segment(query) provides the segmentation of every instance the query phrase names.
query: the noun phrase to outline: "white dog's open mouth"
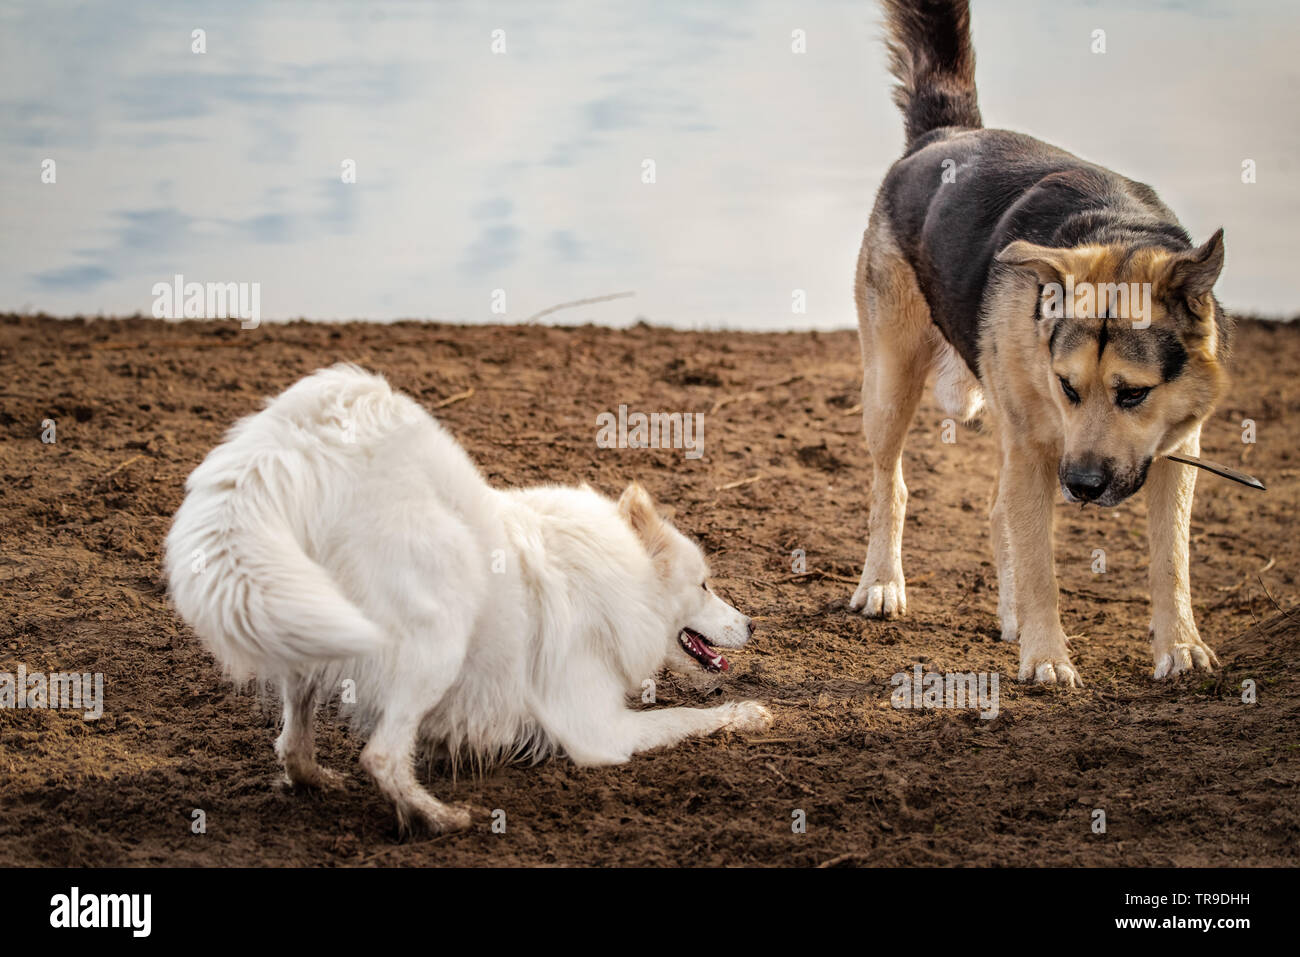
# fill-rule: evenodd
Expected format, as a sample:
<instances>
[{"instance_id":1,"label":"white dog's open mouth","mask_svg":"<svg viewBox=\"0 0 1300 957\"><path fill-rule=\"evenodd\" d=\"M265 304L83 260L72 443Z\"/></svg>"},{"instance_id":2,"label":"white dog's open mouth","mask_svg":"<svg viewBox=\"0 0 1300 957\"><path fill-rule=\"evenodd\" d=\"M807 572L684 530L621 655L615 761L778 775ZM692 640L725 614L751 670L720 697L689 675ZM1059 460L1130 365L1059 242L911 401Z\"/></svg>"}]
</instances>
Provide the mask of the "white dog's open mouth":
<instances>
[{"instance_id":1,"label":"white dog's open mouth","mask_svg":"<svg viewBox=\"0 0 1300 957\"><path fill-rule=\"evenodd\" d=\"M726 658L712 648L700 633L685 627L678 636L678 641L687 654L697 660L706 671L720 672L729 670L729 663Z\"/></svg>"}]
</instances>

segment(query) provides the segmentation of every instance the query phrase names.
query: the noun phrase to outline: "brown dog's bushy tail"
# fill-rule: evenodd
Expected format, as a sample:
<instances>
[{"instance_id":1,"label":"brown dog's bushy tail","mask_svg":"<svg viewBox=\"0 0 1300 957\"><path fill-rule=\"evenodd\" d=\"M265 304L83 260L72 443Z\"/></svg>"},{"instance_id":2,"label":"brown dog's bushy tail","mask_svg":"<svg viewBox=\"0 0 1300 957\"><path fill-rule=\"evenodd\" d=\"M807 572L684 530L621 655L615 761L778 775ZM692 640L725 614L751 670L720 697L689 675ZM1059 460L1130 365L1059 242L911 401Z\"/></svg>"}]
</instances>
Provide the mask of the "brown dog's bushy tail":
<instances>
[{"instance_id":1,"label":"brown dog's bushy tail","mask_svg":"<svg viewBox=\"0 0 1300 957\"><path fill-rule=\"evenodd\" d=\"M882 0L888 32L887 46L891 71L898 81L894 91L894 101L903 113L908 147L927 132L945 126L978 128L982 126L975 84L975 61L970 32L969 0Z\"/></svg>"}]
</instances>

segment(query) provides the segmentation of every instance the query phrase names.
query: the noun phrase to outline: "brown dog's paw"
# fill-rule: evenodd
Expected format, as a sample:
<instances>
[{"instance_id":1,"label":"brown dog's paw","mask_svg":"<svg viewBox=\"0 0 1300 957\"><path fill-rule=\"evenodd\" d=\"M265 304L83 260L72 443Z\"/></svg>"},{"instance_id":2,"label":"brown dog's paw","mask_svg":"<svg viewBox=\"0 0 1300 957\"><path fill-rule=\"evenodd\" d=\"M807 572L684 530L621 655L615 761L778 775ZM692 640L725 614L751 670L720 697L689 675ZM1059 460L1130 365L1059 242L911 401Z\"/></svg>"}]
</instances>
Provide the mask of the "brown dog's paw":
<instances>
[{"instance_id":1,"label":"brown dog's paw","mask_svg":"<svg viewBox=\"0 0 1300 957\"><path fill-rule=\"evenodd\" d=\"M903 578L890 581L876 580L868 582L864 579L859 585L849 603L850 609L870 618L892 619L906 615L907 608L905 584Z\"/></svg>"},{"instance_id":2,"label":"brown dog's paw","mask_svg":"<svg viewBox=\"0 0 1300 957\"><path fill-rule=\"evenodd\" d=\"M1176 643L1163 653L1156 655L1153 675L1156 681L1199 669L1210 671L1220 666L1220 662L1212 649L1196 636L1190 640Z\"/></svg>"},{"instance_id":3,"label":"brown dog's paw","mask_svg":"<svg viewBox=\"0 0 1300 957\"><path fill-rule=\"evenodd\" d=\"M1018 677L1020 681L1046 685L1060 685L1067 688L1083 688L1083 681L1067 656L1046 656L1041 658L1031 657L1022 661Z\"/></svg>"},{"instance_id":4,"label":"brown dog's paw","mask_svg":"<svg viewBox=\"0 0 1300 957\"><path fill-rule=\"evenodd\" d=\"M1158 680L1197 670L1210 671L1219 667L1220 663L1215 653L1200 637L1194 622L1190 619L1178 620L1166 620L1162 623L1152 622L1148 632L1151 637L1154 663L1153 677Z\"/></svg>"}]
</instances>

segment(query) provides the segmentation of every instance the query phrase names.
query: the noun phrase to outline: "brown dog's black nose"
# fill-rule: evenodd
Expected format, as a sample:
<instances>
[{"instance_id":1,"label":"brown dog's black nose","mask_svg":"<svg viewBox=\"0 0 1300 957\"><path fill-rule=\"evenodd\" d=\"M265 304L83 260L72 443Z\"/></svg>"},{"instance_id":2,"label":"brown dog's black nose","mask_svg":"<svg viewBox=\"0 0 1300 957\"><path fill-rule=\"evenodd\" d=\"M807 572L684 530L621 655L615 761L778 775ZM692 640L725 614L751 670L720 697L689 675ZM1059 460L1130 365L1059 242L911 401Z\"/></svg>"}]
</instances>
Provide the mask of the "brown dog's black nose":
<instances>
[{"instance_id":1,"label":"brown dog's black nose","mask_svg":"<svg viewBox=\"0 0 1300 957\"><path fill-rule=\"evenodd\" d=\"M1087 465L1068 468L1063 477L1063 483L1071 494L1077 499L1083 501L1093 501L1103 494L1110 482L1110 475L1104 468L1094 465Z\"/></svg>"}]
</instances>

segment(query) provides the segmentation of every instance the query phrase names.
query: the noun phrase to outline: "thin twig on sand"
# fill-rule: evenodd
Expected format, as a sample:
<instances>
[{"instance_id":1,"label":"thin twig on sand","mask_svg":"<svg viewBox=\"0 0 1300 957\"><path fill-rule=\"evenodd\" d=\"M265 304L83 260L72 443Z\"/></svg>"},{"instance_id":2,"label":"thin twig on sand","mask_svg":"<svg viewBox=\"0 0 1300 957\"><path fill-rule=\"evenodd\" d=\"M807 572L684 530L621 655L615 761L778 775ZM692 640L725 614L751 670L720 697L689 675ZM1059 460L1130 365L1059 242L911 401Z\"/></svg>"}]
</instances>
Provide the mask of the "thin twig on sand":
<instances>
[{"instance_id":1,"label":"thin twig on sand","mask_svg":"<svg viewBox=\"0 0 1300 957\"><path fill-rule=\"evenodd\" d=\"M760 481L764 476L760 475L756 475L749 478L735 481L715 487L715 491L720 491L733 489Z\"/></svg>"},{"instance_id":2,"label":"thin twig on sand","mask_svg":"<svg viewBox=\"0 0 1300 957\"><path fill-rule=\"evenodd\" d=\"M719 398L710 409L710 414L715 413L724 406L740 401L759 398L762 391L768 389L790 384L803 379L803 374L796 374L781 380L759 384L749 391Z\"/></svg>"},{"instance_id":3,"label":"thin twig on sand","mask_svg":"<svg viewBox=\"0 0 1300 957\"><path fill-rule=\"evenodd\" d=\"M634 290L606 295L575 300L554 305L534 314L524 321L524 325L531 324L537 320L560 310L585 305L595 304L618 299L632 297L636 294Z\"/></svg>"},{"instance_id":4,"label":"thin twig on sand","mask_svg":"<svg viewBox=\"0 0 1300 957\"><path fill-rule=\"evenodd\" d=\"M119 471L136 462L147 457L143 454L137 454L119 464L103 476L104 481Z\"/></svg>"},{"instance_id":5,"label":"thin twig on sand","mask_svg":"<svg viewBox=\"0 0 1300 957\"><path fill-rule=\"evenodd\" d=\"M1249 582L1249 574L1244 574L1241 580L1236 585L1222 586L1218 586L1217 590L1221 592L1235 592ZM1266 565L1261 568L1255 573L1257 577L1268 571L1275 565L1276 561L1274 557L1270 557Z\"/></svg>"},{"instance_id":6,"label":"thin twig on sand","mask_svg":"<svg viewBox=\"0 0 1300 957\"><path fill-rule=\"evenodd\" d=\"M448 397L433 404L431 408L436 409L441 409L456 403L471 398L475 393L475 389L472 387L465 391Z\"/></svg>"}]
</instances>

